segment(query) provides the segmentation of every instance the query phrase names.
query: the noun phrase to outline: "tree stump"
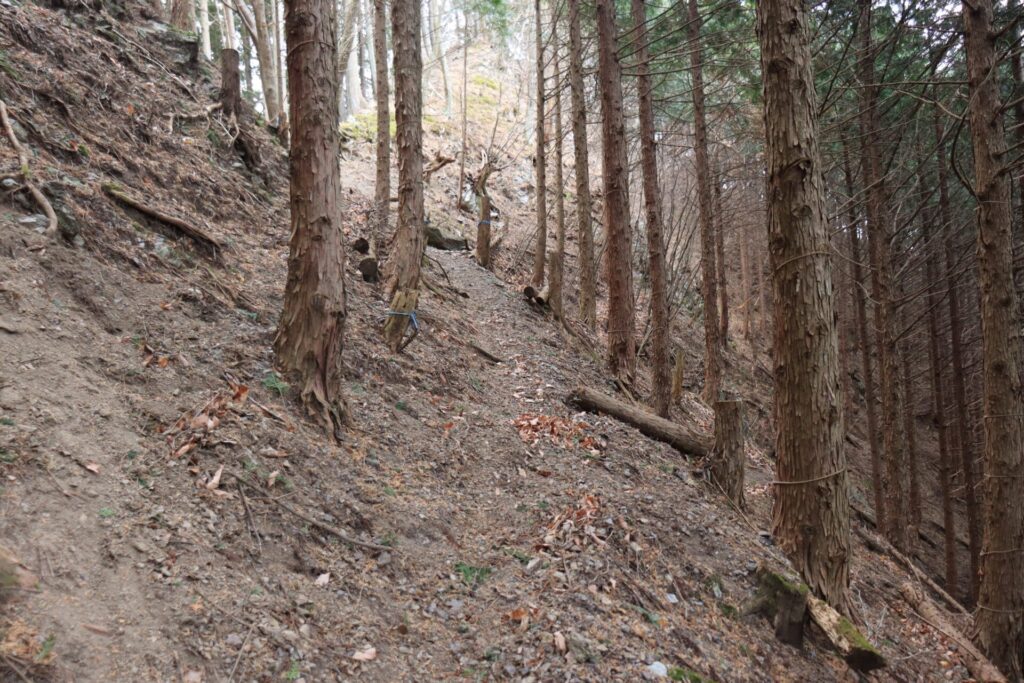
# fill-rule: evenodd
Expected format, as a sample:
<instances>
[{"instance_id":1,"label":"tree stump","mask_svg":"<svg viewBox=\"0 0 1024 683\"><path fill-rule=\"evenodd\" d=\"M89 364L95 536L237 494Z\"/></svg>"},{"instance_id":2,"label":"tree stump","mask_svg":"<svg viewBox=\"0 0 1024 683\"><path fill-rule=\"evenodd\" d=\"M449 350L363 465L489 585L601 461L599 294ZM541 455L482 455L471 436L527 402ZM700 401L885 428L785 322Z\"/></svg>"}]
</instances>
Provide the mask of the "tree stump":
<instances>
[{"instance_id":1,"label":"tree stump","mask_svg":"<svg viewBox=\"0 0 1024 683\"><path fill-rule=\"evenodd\" d=\"M742 402L738 400L722 400L715 403L715 444L711 459L711 472L713 480L720 486L730 500L741 509L744 505L744 473L745 461L743 439L742 412Z\"/></svg>"},{"instance_id":2,"label":"tree stump","mask_svg":"<svg viewBox=\"0 0 1024 683\"><path fill-rule=\"evenodd\" d=\"M385 322L383 335L387 344L392 351L400 352L407 346L418 333L418 323L415 317L419 291L414 289L398 290L395 294ZM411 324L413 329L410 335L406 337L406 331Z\"/></svg>"},{"instance_id":3,"label":"tree stump","mask_svg":"<svg viewBox=\"0 0 1024 683\"><path fill-rule=\"evenodd\" d=\"M809 591L808 587L797 579L790 579L761 565L757 570L758 590L752 601L742 609L745 614L758 614L770 620L774 624L776 638L780 641L798 648L802 646Z\"/></svg>"},{"instance_id":4,"label":"tree stump","mask_svg":"<svg viewBox=\"0 0 1024 683\"><path fill-rule=\"evenodd\" d=\"M479 195L480 203L480 216L477 228L476 251L476 260L481 267L489 269L490 265L491 214L491 202L488 194L485 192Z\"/></svg>"},{"instance_id":5,"label":"tree stump","mask_svg":"<svg viewBox=\"0 0 1024 683\"><path fill-rule=\"evenodd\" d=\"M239 65L239 52L231 48L224 48L221 52L221 88L219 98L223 115L229 119L233 117L237 120L241 115L241 95Z\"/></svg>"},{"instance_id":6,"label":"tree stump","mask_svg":"<svg viewBox=\"0 0 1024 683\"><path fill-rule=\"evenodd\" d=\"M685 371L685 354L682 348L678 347L675 352L674 364L672 377L671 400L673 404L679 404L682 398L683 386Z\"/></svg>"}]
</instances>

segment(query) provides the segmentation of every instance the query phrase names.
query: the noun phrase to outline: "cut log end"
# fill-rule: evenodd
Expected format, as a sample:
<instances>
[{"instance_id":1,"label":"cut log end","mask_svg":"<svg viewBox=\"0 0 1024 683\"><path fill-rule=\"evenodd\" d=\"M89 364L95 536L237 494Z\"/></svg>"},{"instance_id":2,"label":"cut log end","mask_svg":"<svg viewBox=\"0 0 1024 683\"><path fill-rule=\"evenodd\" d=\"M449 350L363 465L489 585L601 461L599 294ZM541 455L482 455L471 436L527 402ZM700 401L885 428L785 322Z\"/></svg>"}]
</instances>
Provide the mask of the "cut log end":
<instances>
[{"instance_id":1,"label":"cut log end","mask_svg":"<svg viewBox=\"0 0 1024 683\"><path fill-rule=\"evenodd\" d=\"M873 646L852 622L822 600L813 596L808 597L808 606L812 617L835 648L852 668L863 673L887 666L886 660L879 650Z\"/></svg>"}]
</instances>

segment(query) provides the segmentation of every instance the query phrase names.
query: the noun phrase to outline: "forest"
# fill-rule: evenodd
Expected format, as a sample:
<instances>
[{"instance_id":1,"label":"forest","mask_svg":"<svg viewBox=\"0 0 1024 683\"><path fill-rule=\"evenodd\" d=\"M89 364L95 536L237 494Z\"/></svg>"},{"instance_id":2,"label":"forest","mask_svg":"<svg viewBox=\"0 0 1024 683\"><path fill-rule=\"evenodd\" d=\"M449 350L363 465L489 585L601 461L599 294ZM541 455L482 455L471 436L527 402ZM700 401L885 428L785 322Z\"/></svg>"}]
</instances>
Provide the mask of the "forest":
<instances>
[{"instance_id":1,"label":"forest","mask_svg":"<svg viewBox=\"0 0 1024 683\"><path fill-rule=\"evenodd\" d=\"M836 0L0 0L0 681L790 681L1024 681L1024 367L1019 300L1024 284L1024 14L1018 0Z\"/></svg>"}]
</instances>

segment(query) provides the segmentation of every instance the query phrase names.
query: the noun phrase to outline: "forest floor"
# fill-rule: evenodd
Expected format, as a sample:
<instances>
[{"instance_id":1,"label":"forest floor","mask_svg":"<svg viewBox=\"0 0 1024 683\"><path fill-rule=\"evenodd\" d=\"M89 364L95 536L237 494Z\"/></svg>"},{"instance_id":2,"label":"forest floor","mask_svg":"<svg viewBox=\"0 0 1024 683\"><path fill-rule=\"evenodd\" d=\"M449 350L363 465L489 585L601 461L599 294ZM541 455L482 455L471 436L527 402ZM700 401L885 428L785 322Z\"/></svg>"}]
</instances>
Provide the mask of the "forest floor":
<instances>
[{"instance_id":1,"label":"forest floor","mask_svg":"<svg viewBox=\"0 0 1024 683\"><path fill-rule=\"evenodd\" d=\"M216 94L216 84L188 59L191 41L141 17L56 10L8 2L0 7L0 92L33 154L34 176L56 200L63 233L49 243L40 239L35 207L11 191L0 208L0 545L23 576L1 612L0 678L64 681L397 680L634 680L666 674L679 681L858 680L814 629L801 650L776 642L770 623L742 611L754 594L757 565L788 566L770 538L769 375L757 361L731 354L730 371L749 396L747 511L735 511L703 480L700 464L612 419L576 412L564 399L580 383L613 391L599 361L599 340L578 329L574 336L522 299L518 286L476 266L468 252L428 252L432 289L421 298L419 335L403 354L388 354L378 336L386 305L379 285L363 283L350 259L346 392L353 425L342 444L333 444L305 418L274 366L271 346L285 278L288 225L284 152L261 131L262 165L250 170L213 119L200 114ZM907 576L890 559L857 544L852 591L865 631L891 662L874 680L961 680L967 677L955 650L897 597ZM355 139L343 163L352 237L360 234L372 193L372 147ZM216 255L110 198L105 183L196 223L225 244ZM675 419L708 434L712 412L689 392ZM454 185L449 172L435 178L427 212L449 217ZM503 220L530 225L513 199L522 193L511 170L494 183L509 198ZM445 134L428 130L428 146L445 144ZM689 355L700 358L699 342L683 337ZM330 529L384 549L344 542ZM6 147L0 173L15 170ZM501 259L515 260L511 238Z\"/></svg>"}]
</instances>

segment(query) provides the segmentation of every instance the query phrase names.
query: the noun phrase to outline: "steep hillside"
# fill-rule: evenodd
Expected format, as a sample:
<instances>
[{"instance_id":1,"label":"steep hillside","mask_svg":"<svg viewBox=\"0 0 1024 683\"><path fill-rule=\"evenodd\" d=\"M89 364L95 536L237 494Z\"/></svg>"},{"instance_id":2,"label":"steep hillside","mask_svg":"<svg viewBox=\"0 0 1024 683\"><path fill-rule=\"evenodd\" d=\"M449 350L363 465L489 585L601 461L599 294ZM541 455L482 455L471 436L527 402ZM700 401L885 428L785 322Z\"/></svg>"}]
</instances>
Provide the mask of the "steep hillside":
<instances>
[{"instance_id":1,"label":"steep hillside","mask_svg":"<svg viewBox=\"0 0 1024 683\"><path fill-rule=\"evenodd\" d=\"M193 59L195 43L146 18L141 7L62 10L9 2L0 6L0 90L20 139L31 151L32 177L52 200L60 218L60 235L43 239L37 209L15 181L5 181L0 230L0 546L16 563L21 585L5 592L0 677L57 681L398 680L635 680L665 673L680 681L854 680L858 678L814 630L801 650L779 643L769 622L742 610L755 594L757 566L786 567L770 538L769 375L750 359L732 358L733 373L750 388L747 512L736 511L703 481L699 464L609 418L577 413L563 399L581 382L612 391L601 366L598 340L569 334L521 299L518 286L477 267L467 253L429 251L431 291L422 300L419 335L402 355L387 354L378 337L385 306L379 286L364 283L350 263L347 395L353 423L343 444L333 445L299 410L274 367L271 346L284 283L288 232L284 149L258 129L259 161L242 156L215 111L216 78ZM875 680L959 680L967 676L955 650L898 597L907 576L888 557L858 545L853 584L859 618L891 663ZM370 144L355 139L343 163L351 237L360 234L373 188ZM509 199L505 222L529 218L519 198L529 162L524 159L494 180ZM452 168L432 181L429 213L452 216ZM117 193L197 227L220 247L128 207ZM712 414L690 394L676 419L707 433ZM450 142L444 131L428 130L428 154ZM10 146L4 146L0 176L18 171ZM517 241L510 240L499 272L512 273ZM700 358L699 344L681 335L691 357Z\"/></svg>"}]
</instances>

